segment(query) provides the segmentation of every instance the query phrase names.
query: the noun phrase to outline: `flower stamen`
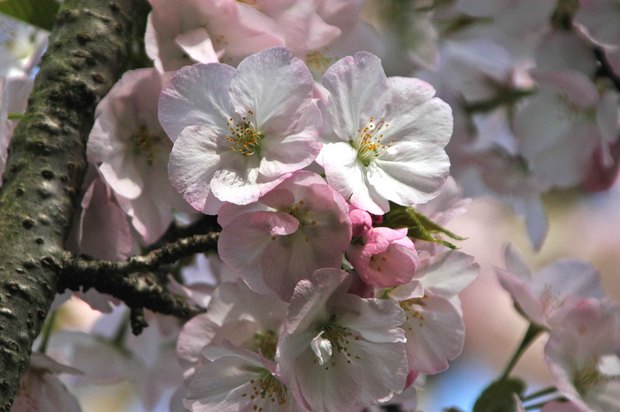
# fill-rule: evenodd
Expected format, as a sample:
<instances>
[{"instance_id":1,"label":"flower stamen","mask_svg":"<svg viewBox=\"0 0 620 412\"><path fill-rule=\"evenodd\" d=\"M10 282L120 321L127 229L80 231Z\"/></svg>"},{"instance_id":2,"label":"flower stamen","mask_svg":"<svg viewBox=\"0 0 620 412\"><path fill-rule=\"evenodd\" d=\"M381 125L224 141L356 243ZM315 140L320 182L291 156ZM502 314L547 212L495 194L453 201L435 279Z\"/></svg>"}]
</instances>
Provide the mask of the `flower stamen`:
<instances>
[{"instance_id":1,"label":"flower stamen","mask_svg":"<svg viewBox=\"0 0 620 412\"><path fill-rule=\"evenodd\" d=\"M381 155L391 144L391 142L386 145L382 143L384 136L384 132L389 126L389 124L383 120L376 122L374 116L370 116L369 121L363 128L359 128L356 135L351 143L358 153L358 159L366 166L368 166L372 160Z\"/></svg>"},{"instance_id":2,"label":"flower stamen","mask_svg":"<svg viewBox=\"0 0 620 412\"><path fill-rule=\"evenodd\" d=\"M230 148L234 151L240 153L245 156L260 155L260 149L261 143L264 137L264 134L257 130L253 121L244 115L239 122L235 122L232 116L226 123L229 129L230 134L225 137L227 141L231 144ZM248 115L253 116L255 112L249 111Z\"/></svg>"}]
</instances>

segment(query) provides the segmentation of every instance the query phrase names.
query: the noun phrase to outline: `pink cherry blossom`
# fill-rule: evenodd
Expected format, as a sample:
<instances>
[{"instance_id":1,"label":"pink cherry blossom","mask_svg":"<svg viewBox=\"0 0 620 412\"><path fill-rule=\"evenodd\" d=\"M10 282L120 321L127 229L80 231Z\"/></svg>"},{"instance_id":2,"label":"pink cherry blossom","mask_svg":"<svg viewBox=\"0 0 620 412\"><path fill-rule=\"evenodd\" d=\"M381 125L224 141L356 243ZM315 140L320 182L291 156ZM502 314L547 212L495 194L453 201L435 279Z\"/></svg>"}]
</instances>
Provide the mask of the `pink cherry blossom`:
<instances>
[{"instance_id":1,"label":"pink cherry blossom","mask_svg":"<svg viewBox=\"0 0 620 412\"><path fill-rule=\"evenodd\" d=\"M81 374L82 372L71 367L58 363L48 356L39 353L33 352L30 359L31 364L21 379L21 385L14 402L11 410L16 412L21 411L38 411L53 410L71 412L80 412L81 408L76 398L72 395L55 375L60 374Z\"/></svg>"},{"instance_id":2,"label":"pink cherry blossom","mask_svg":"<svg viewBox=\"0 0 620 412\"><path fill-rule=\"evenodd\" d=\"M267 412L300 412L304 410L291 395L287 388L273 373L276 367L274 362L261 357L253 352L228 345L223 350L210 351L208 347L204 352L206 356L210 357L211 362L199 368L188 389L188 393L184 405L194 412L253 412L257 410Z\"/></svg>"},{"instance_id":3,"label":"pink cherry blossom","mask_svg":"<svg viewBox=\"0 0 620 412\"><path fill-rule=\"evenodd\" d=\"M221 208L218 221L223 227L218 246L220 256L224 262L236 269L251 288L261 293L275 292L284 300L289 300L298 281L307 278L317 269L325 267L339 268L345 251L351 239L351 224L348 218L346 202L318 175L311 172L298 171L256 202L245 206L226 204Z\"/></svg>"},{"instance_id":4,"label":"pink cherry blossom","mask_svg":"<svg viewBox=\"0 0 620 412\"><path fill-rule=\"evenodd\" d=\"M408 229L392 229L385 227L372 228L362 235L360 240L352 243L347 252L347 257L363 281L372 286L379 288L393 287L409 282L412 278L419 262L414 244L407 236Z\"/></svg>"},{"instance_id":5,"label":"pink cherry blossom","mask_svg":"<svg viewBox=\"0 0 620 412\"><path fill-rule=\"evenodd\" d=\"M247 56L275 46L285 46L300 58L304 58L309 51L318 50L328 45L341 35L341 29L326 22L319 14L314 0L266 1L236 1L232 0L208 1L184 0L180 2L165 0L151 0L152 12L149 16L145 39L146 50L159 70L175 70L192 62L211 63L220 61L227 64L236 65ZM321 6L320 12L337 24L349 27L351 18L342 15L353 8L346 4L328 7Z\"/></svg>"},{"instance_id":6,"label":"pink cherry blossom","mask_svg":"<svg viewBox=\"0 0 620 412\"><path fill-rule=\"evenodd\" d=\"M583 300L576 305L562 311L561 318L556 329L552 330L549 341L545 347L545 357L559 391L582 412L608 412L620 409L620 359L618 355L620 348L620 308L617 304L592 298Z\"/></svg>"},{"instance_id":7,"label":"pink cherry blossom","mask_svg":"<svg viewBox=\"0 0 620 412\"><path fill-rule=\"evenodd\" d=\"M598 272L589 264L574 260L561 260L550 265L533 275L515 248L509 244L505 249L506 269L496 269L501 286L507 290L524 315L531 321L539 325L549 327L554 324L553 317L561 309L572 306L584 298L589 297L599 298L603 296L603 292Z\"/></svg>"},{"instance_id":8,"label":"pink cherry blossom","mask_svg":"<svg viewBox=\"0 0 620 412\"><path fill-rule=\"evenodd\" d=\"M376 214L383 214L389 210L388 200L407 206L428 201L437 195L448 174L449 160L443 148L447 144L452 132L452 119L450 107L437 98L433 98L435 91L428 83L416 79L395 77L387 79L377 56L361 52L352 57L347 57L330 66L323 78L323 84L330 94L327 105L322 108L325 119L325 128L323 138L326 144L320 157L329 183L355 206Z\"/></svg>"},{"instance_id":9,"label":"pink cherry blossom","mask_svg":"<svg viewBox=\"0 0 620 412\"><path fill-rule=\"evenodd\" d=\"M457 251L448 251L422 261L416 274L414 282L396 287L388 293L389 297L398 303L405 312L406 320L402 325L407 339L406 346L409 369L416 373L435 374L448 368L449 362L455 359L461 354L464 343L464 323L457 294L476 278L479 269L472 257Z\"/></svg>"},{"instance_id":10,"label":"pink cherry blossom","mask_svg":"<svg viewBox=\"0 0 620 412\"><path fill-rule=\"evenodd\" d=\"M221 64L196 65L179 70L173 78L171 86L163 91L159 106L159 116L162 125L174 143L169 164L170 182L196 210L215 215L223 201L244 205L253 202L276 186L291 173L310 164L319 153L321 145L317 140L321 119L320 113L312 100L312 76L302 61L293 57L288 49L274 48L246 58L237 69Z\"/></svg>"},{"instance_id":11,"label":"pink cherry blossom","mask_svg":"<svg viewBox=\"0 0 620 412\"><path fill-rule=\"evenodd\" d=\"M173 144L166 138L157 118L157 99L162 88L167 82L167 77L152 69L141 69L127 72L97 107L95 123L89 137L87 148L87 154L89 161L98 165L100 173L106 182L116 193L119 205L130 217L134 227L147 243L152 243L162 235L172 221L174 211L190 211L187 205L171 186L168 180L167 170L168 156Z\"/></svg>"},{"instance_id":12,"label":"pink cherry blossom","mask_svg":"<svg viewBox=\"0 0 620 412\"><path fill-rule=\"evenodd\" d=\"M398 326L404 321L403 311L390 300L365 299L347 293L351 280L343 271L336 269L322 269L315 272L310 280L301 280L294 291L283 333L279 342L276 359L278 366L277 376L290 383L290 387L302 403L310 410L319 410L329 412L353 410L388 400L404 389L407 373L407 362L404 350L405 335Z\"/></svg>"},{"instance_id":13,"label":"pink cherry blossom","mask_svg":"<svg viewBox=\"0 0 620 412\"><path fill-rule=\"evenodd\" d=\"M215 291L206 313L195 317L185 324L179 336L177 344L177 352L182 364L186 369L186 377L194 373L193 369L203 363L201 359L201 349L208 345L220 345L227 341L237 346L259 352L265 357L273 359L279 331L286 315L287 305L271 295L261 295L251 291L243 282L232 283L227 282L220 285Z\"/></svg>"},{"instance_id":14,"label":"pink cherry blossom","mask_svg":"<svg viewBox=\"0 0 620 412\"><path fill-rule=\"evenodd\" d=\"M82 253L98 259L118 260L127 258L132 251L132 241L131 230L125 215L116 200L111 190L97 173L92 165L87 174L80 204L80 209L75 218L66 245L68 249L78 253Z\"/></svg>"},{"instance_id":15,"label":"pink cherry blossom","mask_svg":"<svg viewBox=\"0 0 620 412\"><path fill-rule=\"evenodd\" d=\"M552 72L532 72L541 90L519 110L515 117L515 133L520 141L520 151L527 162L530 170L546 188L554 186L565 187L572 186L582 182L587 175L595 150L603 144L603 150L608 151L607 146L617 140L618 113L617 108L618 97L615 93L601 95L594 84L582 73L572 70L564 70ZM605 158L610 159L608 153Z\"/></svg>"}]
</instances>

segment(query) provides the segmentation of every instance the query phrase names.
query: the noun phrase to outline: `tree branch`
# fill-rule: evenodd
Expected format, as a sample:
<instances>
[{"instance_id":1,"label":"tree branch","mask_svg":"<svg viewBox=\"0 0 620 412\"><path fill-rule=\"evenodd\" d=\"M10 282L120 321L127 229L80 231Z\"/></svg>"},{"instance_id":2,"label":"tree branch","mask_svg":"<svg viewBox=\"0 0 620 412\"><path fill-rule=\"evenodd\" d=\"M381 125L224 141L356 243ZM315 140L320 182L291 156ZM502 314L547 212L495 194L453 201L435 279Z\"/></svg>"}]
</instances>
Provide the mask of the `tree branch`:
<instances>
[{"instance_id":1,"label":"tree branch","mask_svg":"<svg viewBox=\"0 0 620 412\"><path fill-rule=\"evenodd\" d=\"M28 365L32 343L40 331L57 290L57 276L54 263L62 261L64 255L63 242L71 224L77 194L81 185L86 167L85 146L92 125L95 106L121 75L128 60L132 15L136 0L65 0L59 13L29 101L29 107L13 134L3 183L0 193L0 411L9 412L20 382L20 376Z\"/></svg>"},{"instance_id":2,"label":"tree branch","mask_svg":"<svg viewBox=\"0 0 620 412\"><path fill-rule=\"evenodd\" d=\"M216 249L219 232L211 233L184 238L150 251L144 255L134 256L125 261L88 260L68 255L58 267L60 276L59 289L86 290L93 288L100 292L109 294L121 300L132 309L146 308L157 312L176 316L183 319L187 319L204 311L202 308L190 305L182 298L172 294L167 289L164 282L153 273L162 265L173 263L187 256Z\"/></svg>"}]
</instances>

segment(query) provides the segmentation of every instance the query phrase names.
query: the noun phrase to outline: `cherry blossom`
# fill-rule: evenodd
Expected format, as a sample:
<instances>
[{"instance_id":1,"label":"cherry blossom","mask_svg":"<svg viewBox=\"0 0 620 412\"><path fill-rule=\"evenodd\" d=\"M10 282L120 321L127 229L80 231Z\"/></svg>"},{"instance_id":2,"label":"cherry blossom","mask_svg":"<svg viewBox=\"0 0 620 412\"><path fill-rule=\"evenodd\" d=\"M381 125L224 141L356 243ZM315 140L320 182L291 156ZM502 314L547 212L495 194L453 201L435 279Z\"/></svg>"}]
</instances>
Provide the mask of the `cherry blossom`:
<instances>
[{"instance_id":1,"label":"cherry blossom","mask_svg":"<svg viewBox=\"0 0 620 412\"><path fill-rule=\"evenodd\" d=\"M157 115L157 99L162 88L167 82L167 78L153 69L141 69L127 72L123 77L100 103L97 108L95 123L89 137L87 148L87 154L89 161L97 165L104 180L114 190L119 205L130 217L134 227L147 243L152 243L163 234L173 219L173 212L188 210L185 202L169 184L167 170L168 156L172 146L158 122Z\"/></svg>"},{"instance_id":2,"label":"cherry blossom","mask_svg":"<svg viewBox=\"0 0 620 412\"><path fill-rule=\"evenodd\" d=\"M238 271L240 276L257 292L266 293L273 291L284 300L289 300L298 281L307 278L317 269L327 267L339 268L345 251L351 239L351 224L348 218L346 201L318 175L311 172L299 171L284 181L254 203L243 206L225 204L220 210L218 221L223 227L218 246L218 251L223 261Z\"/></svg>"},{"instance_id":3,"label":"cherry blossom","mask_svg":"<svg viewBox=\"0 0 620 412\"><path fill-rule=\"evenodd\" d=\"M359 7L357 0L341 2L332 5L318 4L313 0L297 0L270 2L264 1L207 1L185 0L179 3L167 0L151 0L152 11L149 16L145 39L146 50L159 70L174 70L194 62L211 63L220 61L227 64L236 65L244 58L267 48L277 46L287 46L297 57L304 58L308 52L320 49L328 45L341 35L341 29L325 21L322 16L347 29L355 20L355 14L347 16L349 12L354 13L354 9Z\"/></svg>"},{"instance_id":4,"label":"cherry blossom","mask_svg":"<svg viewBox=\"0 0 620 412\"><path fill-rule=\"evenodd\" d=\"M545 347L546 360L560 392L575 405L579 411L609 412L620 408L620 360L617 354L620 349L620 309L617 304L590 298L582 301L576 305L563 311L560 326L552 331L549 341Z\"/></svg>"},{"instance_id":5,"label":"cherry blossom","mask_svg":"<svg viewBox=\"0 0 620 412\"><path fill-rule=\"evenodd\" d=\"M462 351L464 343L464 323L457 294L476 278L479 269L472 257L457 251L448 251L422 261L416 273L414 282L397 287L388 292L388 297L398 303L407 316L401 327L405 330L407 357L409 370L416 373L435 374L448 368L448 362L457 358Z\"/></svg>"},{"instance_id":6,"label":"cherry blossom","mask_svg":"<svg viewBox=\"0 0 620 412\"><path fill-rule=\"evenodd\" d=\"M404 320L403 310L389 300L364 299L347 293L351 279L343 272L337 269L322 269L315 272L311 279L299 281L292 298L283 333L279 342L276 358L278 365L277 375L289 382L293 391L299 398L299 402L310 410L337 411L353 410L388 400L404 389L407 372L407 361L404 348L405 337L402 329L398 327Z\"/></svg>"},{"instance_id":7,"label":"cherry blossom","mask_svg":"<svg viewBox=\"0 0 620 412\"><path fill-rule=\"evenodd\" d=\"M326 105L321 108L325 119L325 129L322 137L326 143L320 157L329 184L354 205L375 214L383 214L389 210L388 200L407 206L428 201L437 195L448 174L449 160L443 148L448 142L452 132L452 118L449 106L433 96L435 92L430 85L420 80L396 77L388 79L384 74L379 58L368 53L360 52L339 61L329 68L323 78L323 84L330 94Z\"/></svg>"},{"instance_id":8,"label":"cherry blossom","mask_svg":"<svg viewBox=\"0 0 620 412\"><path fill-rule=\"evenodd\" d=\"M159 105L159 117L162 125L175 144L170 155L169 172L171 183L195 209L214 215L223 201L244 205L253 202L283 181L289 174L310 164L320 151L321 144L316 140L321 123L320 113L311 99L313 83L311 74L301 60L294 58L287 49L273 48L246 58L237 69L221 64L196 65L180 69L173 78L171 85L163 91Z\"/></svg>"},{"instance_id":9,"label":"cherry blossom","mask_svg":"<svg viewBox=\"0 0 620 412\"><path fill-rule=\"evenodd\" d=\"M392 229L384 227L370 228L356 241L348 248L346 255L363 281L372 286L379 288L392 287L409 282L412 278L418 263L418 258L414 244L407 236L408 229Z\"/></svg>"},{"instance_id":10,"label":"cherry blossom","mask_svg":"<svg viewBox=\"0 0 620 412\"><path fill-rule=\"evenodd\" d=\"M531 321L539 325L549 327L559 321L552 319L561 309L569 307L588 297L599 298L603 297L603 292L598 273L592 266L584 262L573 260L564 260L558 261L544 268L533 276L514 246L508 244L505 249L506 269L497 269L498 278L502 287L508 291L524 315Z\"/></svg>"},{"instance_id":11,"label":"cherry blossom","mask_svg":"<svg viewBox=\"0 0 620 412\"><path fill-rule=\"evenodd\" d=\"M13 404L13 411L41 411L53 409L54 410L70 412L79 412L82 410L77 400L67 389L55 375L60 374L81 374L82 372L74 368L59 363L46 355L34 352L31 356L31 363L29 368L22 377L21 386Z\"/></svg>"}]
</instances>

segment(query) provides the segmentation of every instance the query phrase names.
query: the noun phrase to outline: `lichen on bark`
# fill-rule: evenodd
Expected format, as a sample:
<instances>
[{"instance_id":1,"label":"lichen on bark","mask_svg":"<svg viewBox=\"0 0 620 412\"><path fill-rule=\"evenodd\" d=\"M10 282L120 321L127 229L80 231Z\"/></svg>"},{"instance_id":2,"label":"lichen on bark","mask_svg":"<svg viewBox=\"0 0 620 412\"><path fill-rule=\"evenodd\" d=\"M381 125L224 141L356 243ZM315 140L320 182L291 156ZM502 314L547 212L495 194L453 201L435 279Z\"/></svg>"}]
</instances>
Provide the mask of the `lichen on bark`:
<instances>
[{"instance_id":1,"label":"lichen on bark","mask_svg":"<svg viewBox=\"0 0 620 412\"><path fill-rule=\"evenodd\" d=\"M57 289L57 267L63 256L63 243L70 226L78 192L86 169L85 145L93 120L95 106L121 75L127 64L130 46L132 13L139 0L65 0L59 13L29 101L28 109L15 131L9 149L9 154L0 194L0 411L8 412L19 385L20 376L28 365L31 347L41 328Z\"/></svg>"}]
</instances>

